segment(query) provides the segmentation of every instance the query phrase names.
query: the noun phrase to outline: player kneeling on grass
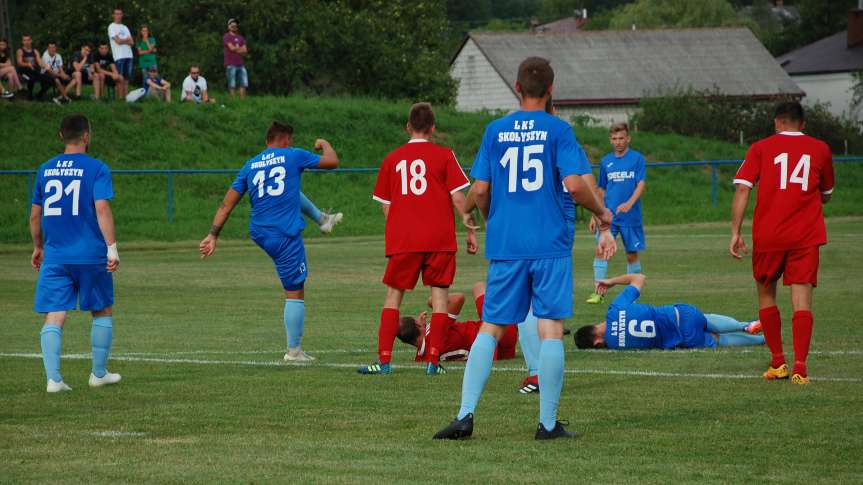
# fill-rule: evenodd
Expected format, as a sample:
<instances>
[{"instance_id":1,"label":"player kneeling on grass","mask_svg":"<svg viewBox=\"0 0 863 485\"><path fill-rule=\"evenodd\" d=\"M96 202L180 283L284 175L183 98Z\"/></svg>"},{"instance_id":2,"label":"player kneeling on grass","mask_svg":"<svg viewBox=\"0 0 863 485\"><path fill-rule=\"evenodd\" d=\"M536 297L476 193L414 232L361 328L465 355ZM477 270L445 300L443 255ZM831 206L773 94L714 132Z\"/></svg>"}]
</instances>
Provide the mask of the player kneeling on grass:
<instances>
[{"instance_id":1,"label":"player kneeling on grass","mask_svg":"<svg viewBox=\"0 0 863 485\"><path fill-rule=\"evenodd\" d=\"M417 103L411 107L406 128L411 138L408 142L387 155L381 165L372 198L381 203L386 221L385 249L388 262L383 279L387 292L378 333L378 362L356 369L361 374L390 374L393 343L399 331L399 310L405 291L413 290L421 272L424 285L430 286L433 310L427 348L428 362L426 373L430 375L445 373L445 369L439 365L439 357L443 342L443 330L448 322L447 308L449 287L455 277L457 244L454 224L453 205L457 209L468 228L467 251L473 255L477 249L471 216L464 211L465 196L461 191L470 185L452 150L429 141L435 130L435 116L429 103Z\"/></svg>"},{"instance_id":2,"label":"player kneeling on grass","mask_svg":"<svg viewBox=\"0 0 863 485\"><path fill-rule=\"evenodd\" d=\"M482 309L484 301L486 284L478 281L473 288L473 294L475 305L479 320L458 322L457 318L465 302L465 297L463 293L450 293L449 298L448 309L449 316L447 325L443 327L442 344L439 357L439 361L450 361L465 360L482 324ZM429 339L430 327L427 323L428 312L422 312L416 317L407 316L401 317L399 329L397 336L402 342L417 348L415 361L428 361L427 346ZM494 360L505 360L515 358L518 339L518 330L516 326L509 326L497 346L494 353ZM432 305L431 298L428 305Z\"/></svg>"},{"instance_id":3,"label":"player kneeling on grass","mask_svg":"<svg viewBox=\"0 0 863 485\"><path fill-rule=\"evenodd\" d=\"M752 227L753 247L752 266L759 299L759 315L772 359L767 371L762 375L766 380L787 379L789 375L782 344L780 313L776 305L776 285L781 276L786 286L790 286L793 311L792 324L794 359L791 382L795 384L808 384L807 361L813 326L813 316L811 310L813 288L817 285L820 246L828 243L822 205L830 201L834 187L834 175L831 152L827 143L801 133L805 126L804 110L799 102L785 102L777 105L774 120L776 134L752 144L735 177L736 191L732 205L732 236L729 247L730 254L739 260L747 250L741 231L752 188L758 184L757 199Z\"/></svg>"},{"instance_id":4,"label":"player kneeling on grass","mask_svg":"<svg viewBox=\"0 0 863 485\"><path fill-rule=\"evenodd\" d=\"M574 336L577 348L605 348L617 350L657 348L657 349L698 348L724 346L764 345L764 337L757 335L762 329L759 321L741 322L723 315L703 314L697 307L681 303L663 306L653 306L636 303L645 284L646 276L639 274L627 274L598 281L598 291L602 294L615 285L627 285L623 292L609 305L605 321L599 324L581 327Z\"/></svg>"},{"instance_id":5,"label":"player kneeling on grass","mask_svg":"<svg viewBox=\"0 0 863 485\"><path fill-rule=\"evenodd\" d=\"M322 152L320 156L302 149L292 148L293 128L283 122L275 121L269 127L266 138L267 148L247 161L240 171L216 213L209 235L198 245L203 258L207 258L215 252L219 235L228 218L244 194L248 191L251 208L250 235L253 241L272 258L285 292L284 322L287 338L287 352L284 357L285 361L311 361L315 359L302 351L300 345L304 327L304 285L307 275L307 264L301 232L304 228L304 221L300 213L300 183L303 170L311 168L331 169L338 167L339 161L336 153L326 140L317 139L313 148Z\"/></svg>"},{"instance_id":6,"label":"player kneeling on grass","mask_svg":"<svg viewBox=\"0 0 863 485\"><path fill-rule=\"evenodd\" d=\"M603 157L600 163L600 173L598 183L598 190L606 205L614 213L611 230L614 237L621 236L626 251L627 263L627 273L642 273L639 253L646 249L642 218L642 211L640 199L646 187L646 166L644 157L629 146L631 140L627 123L618 123L611 126L609 131L613 152ZM597 305L603 301L603 296L598 290L598 282L607 277L609 260L603 257L598 247L593 265L595 289L585 302ZM593 217L590 223L590 230L595 233L600 223Z\"/></svg>"},{"instance_id":7,"label":"player kneeling on grass","mask_svg":"<svg viewBox=\"0 0 863 485\"><path fill-rule=\"evenodd\" d=\"M107 371L106 366L112 342L113 273L119 266L113 218L109 200L114 198L110 171L106 164L86 154L90 143L90 123L82 114L65 116L61 123L59 133L66 150L39 167L34 188L30 218L30 229L34 246L31 263L39 272L35 298L35 312L46 314L40 338L44 365L47 376L47 392L52 393L71 390L60 375L60 360L63 325L69 310L74 310L79 302L81 311L91 311L93 316L91 333L92 363L89 386L98 387L119 382L122 376Z\"/></svg>"}]
</instances>

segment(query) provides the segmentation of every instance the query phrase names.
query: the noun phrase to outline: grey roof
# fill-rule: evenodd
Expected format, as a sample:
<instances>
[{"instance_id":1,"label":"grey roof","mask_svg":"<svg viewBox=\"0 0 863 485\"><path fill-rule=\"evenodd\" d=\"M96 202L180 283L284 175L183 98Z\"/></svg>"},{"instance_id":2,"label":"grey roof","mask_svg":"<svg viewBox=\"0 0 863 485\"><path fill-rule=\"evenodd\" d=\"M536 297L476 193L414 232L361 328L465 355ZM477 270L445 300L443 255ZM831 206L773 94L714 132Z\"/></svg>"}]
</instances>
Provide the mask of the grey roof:
<instances>
[{"instance_id":1,"label":"grey roof","mask_svg":"<svg viewBox=\"0 0 863 485\"><path fill-rule=\"evenodd\" d=\"M847 30L845 30L793 51L776 59L789 74L808 74L838 72L849 72L863 70L863 43L852 48L847 48Z\"/></svg>"},{"instance_id":2,"label":"grey roof","mask_svg":"<svg viewBox=\"0 0 863 485\"><path fill-rule=\"evenodd\" d=\"M785 94L802 96L803 92L748 29L722 28L627 31L586 31L564 34L500 33L470 33L469 38L473 39L508 85L514 85L519 63L528 56L540 56L550 59L555 72L555 101L560 104L598 104L631 102L674 87L709 90L717 87L723 95L763 97Z\"/></svg>"}]
</instances>

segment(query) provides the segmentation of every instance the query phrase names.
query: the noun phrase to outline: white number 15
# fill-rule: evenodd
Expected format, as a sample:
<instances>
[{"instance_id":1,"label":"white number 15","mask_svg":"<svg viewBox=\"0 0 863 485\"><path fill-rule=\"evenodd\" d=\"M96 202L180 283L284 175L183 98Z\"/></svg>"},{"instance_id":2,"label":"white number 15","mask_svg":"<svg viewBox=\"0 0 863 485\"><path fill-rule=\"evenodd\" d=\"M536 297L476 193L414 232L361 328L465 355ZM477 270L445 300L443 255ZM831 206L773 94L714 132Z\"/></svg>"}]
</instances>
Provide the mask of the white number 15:
<instances>
[{"instance_id":1,"label":"white number 15","mask_svg":"<svg viewBox=\"0 0 863 485\"><path fill-rule=\"evenodd\" d=\"M522 163L522 171L526 172L532 169L535 173L535 177L532 181L527 177L521 178L521 186L526 191L535 191L540 189L543 184L543 165L541 159L531 158L532 155L541 154L544 150L544 146L540 144L535 145L528 145L523 148ZM508 174L508 193L516 192L517 188L518 172L518 156L519 146L508 148L500 161L502 166L509 169Z\"/></svg>"}]
</instances>

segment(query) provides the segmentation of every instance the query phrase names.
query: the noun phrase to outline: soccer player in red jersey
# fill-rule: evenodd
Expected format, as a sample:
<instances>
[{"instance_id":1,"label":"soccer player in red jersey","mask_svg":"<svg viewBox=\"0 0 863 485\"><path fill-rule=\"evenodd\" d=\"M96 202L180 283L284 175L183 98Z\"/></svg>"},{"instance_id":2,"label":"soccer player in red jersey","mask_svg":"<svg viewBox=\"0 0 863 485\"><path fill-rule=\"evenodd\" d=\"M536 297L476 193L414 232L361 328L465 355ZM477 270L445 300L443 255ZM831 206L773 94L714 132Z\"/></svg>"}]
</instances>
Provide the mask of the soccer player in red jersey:
<instances>
[{"instance_id":1,"label":"soccer player in red jersey","mask_svg":"<svg viewBox=\"0 0 863 485\"><path fill-rule=\"evenodd\" d=\"M461 293L449 293L448 323L444 328L439 358L442 361L465 360L482 324L482 309L485 296L486 282L477 282L474 286L472 291L479 321L457 321L458 316L465 302L465 295ZM415 361L426 361L430 326L427 325L427 312L422 312L417 317L405 316L401 317L397 336L402 342L417 348ZM494 360L505 360L515 358L518 339L518 326L509 326L498 344L494 354Z\"/></svg>"},{"instance_id":2,"label":"soccer player in red jersey","mask_svg":"<svg viewBox=\"0 0 863 485\"><path fill-rule=\"evenodd\" d=\"M792 325L794 360L791 381L796 384L808 384L806 365L813 327L811 308L813 286L817 286L820 246L827 243L822 204L829 202L834 186L834 176L831 153L827 143L801 133L805 126L804 110L798 102L784 102L777 106L774 122L776 134L752 144L735 178L736 190L732 205L732 236L729 249L732 256L738 259L748 250L741 234L741 228L752 188L759 185L753 224L753 274L758 292L760 309L759 314L766 342L772 354L772 361L764 376L765 380L787 379L789 375L783 351L780 314L775 301L777 280L782 276L784 285L790 285L793 310Z\"/></svg>"},{"instance_id":3,"label":"soccer player in red jersey","mask_svg":"<svg viewBox=\"0 0 863 485\"><path fill-rule=\"evenodd\" d=\"M399 309L405 291L413 290L421 272L424 285L430 286L433 310L427 352L428 364L426 372L429 376L446 372L439 364L439 356L445 327L448 323L447 305L449 288L455 276L457 247L453 206L457 209L468 228L467 251L472 254L477 252L477 244L470 215L464 214L465 196L462 191L470 185L452 150L428 141L435 131L435 117L430 103L417 103L411 107L407 129L411 140L388 154L381 164L372 199L381 203L386 219L386 255L389 261L382 281L387 287L387 295L381 315L378 337L378 362L358 369L359 374L390 374L393 343L399 329Z\"/></svg>"}]
</instances>

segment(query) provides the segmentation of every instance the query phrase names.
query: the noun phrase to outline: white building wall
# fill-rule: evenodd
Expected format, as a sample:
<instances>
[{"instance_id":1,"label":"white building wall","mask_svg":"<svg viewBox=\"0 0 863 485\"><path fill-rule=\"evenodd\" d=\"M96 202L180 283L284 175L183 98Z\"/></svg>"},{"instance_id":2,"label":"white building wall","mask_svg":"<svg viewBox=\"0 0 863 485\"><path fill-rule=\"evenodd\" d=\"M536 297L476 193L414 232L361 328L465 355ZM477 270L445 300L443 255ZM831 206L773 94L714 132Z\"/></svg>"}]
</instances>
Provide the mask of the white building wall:
<instances>
[{"instance_id":1,"label":"white building wall","mask_svg":"<svg viewBox=\"0 0 863 485\"><path fill-rule=\"evenodd\" d=\"M453 63L451 69L451 75L458 83L458 90L456 100L456 108L461 111L478 111L483 109L511 111L517 109L519 104L516 96L482 53L473 39L468 39L465 45Z\"/></svg>"},{"instance_id":2,"label":"white building wall","mask_svg":"<svg viewBox=\"0 0 863 485\"><path fill-rule=\"evenodd\" d=\"M830 104L829 108L832 113L838 116L848 115L859 121L863 119L859 109L852 113L851 107L853 78L851 73L831 73L829 74L792 75L792 80L807 94L803 99L804 104L818 102Z\"/></svg>"},{"instance_id":3,"label":"white building wall","mask_svg":"<svg viewBox=\"0 0 863 485\"><path fill-rule=\"evenodd\" d=\"M573 116L582 116L587 115L594 119L592 124L599 126L609 126L614 123L623 122L628 122L630 116L636 112L638 108L638 104L631 104L627 105L594 105L572 106L557 106L557 115L566 120L571 122Z\"/></svg>"}]
</instances>

